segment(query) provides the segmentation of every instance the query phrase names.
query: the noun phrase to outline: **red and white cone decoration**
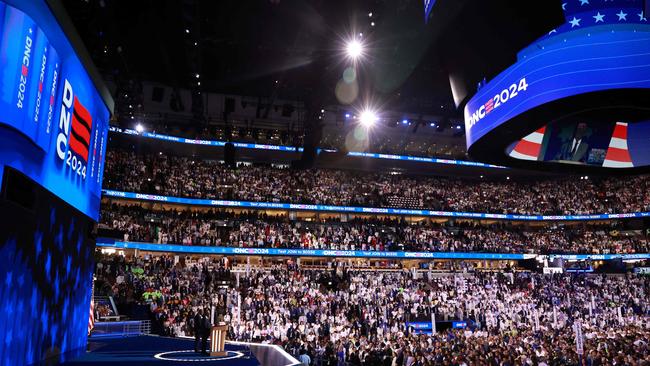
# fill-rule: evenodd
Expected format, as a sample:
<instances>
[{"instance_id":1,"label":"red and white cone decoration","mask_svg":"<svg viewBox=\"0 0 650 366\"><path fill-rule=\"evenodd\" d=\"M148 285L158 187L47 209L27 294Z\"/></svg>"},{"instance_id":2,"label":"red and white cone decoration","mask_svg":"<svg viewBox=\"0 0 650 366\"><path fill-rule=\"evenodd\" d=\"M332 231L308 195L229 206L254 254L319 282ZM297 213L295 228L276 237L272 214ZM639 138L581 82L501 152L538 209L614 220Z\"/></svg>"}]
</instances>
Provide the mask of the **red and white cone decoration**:
<instances>
[{"instance_id":1,"label":"red and white cone decoration","mask_svg":"<svg viewBox=\"0 0 650 366\"><path fill-rule=\"evenodd\" d=\"M544 135L546 126L543 127L528 135L521 139L510 153L509 156L517 159L526 160L537 160L541 150Z\"/></svg>"},{"instance_id":2,"label":"red and white cone decoration","mask_svg":"<svg viewBox=\"0 0 650 366\"><path fill-rule=\"evenodd\" d=\"M633 165L628 148L627 141L627 133L628 123L622 122L616 122L616 123L603 165L603 167L616 168L628 168L633 167Z\"/></svg>"}]
</instances>

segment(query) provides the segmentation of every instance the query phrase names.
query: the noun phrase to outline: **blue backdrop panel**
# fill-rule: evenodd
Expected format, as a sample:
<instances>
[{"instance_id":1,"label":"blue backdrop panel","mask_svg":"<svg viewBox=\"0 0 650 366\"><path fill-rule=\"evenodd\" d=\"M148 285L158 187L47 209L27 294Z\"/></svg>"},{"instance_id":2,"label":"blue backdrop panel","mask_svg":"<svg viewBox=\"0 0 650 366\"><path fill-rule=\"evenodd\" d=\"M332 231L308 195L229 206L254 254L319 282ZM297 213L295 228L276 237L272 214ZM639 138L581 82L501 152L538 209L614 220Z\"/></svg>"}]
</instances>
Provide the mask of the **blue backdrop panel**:
<instances>
[{"instance_id":1,"label":"blue backdrop panel","mask_svg":"<svg viewBox=\"0 0 650 366\"><path fill-rule=\"evenodd\" d=\"M28 210L10 202L0 200L0 280L0 336L0 365L13 366L37 363L46 358L62 361L85 350L92 278L94 242L87 237L86 232L91 225L91 220L45 190L41 190L36 197L36 205L33 210Z\"/></svg>"}]
</instances>

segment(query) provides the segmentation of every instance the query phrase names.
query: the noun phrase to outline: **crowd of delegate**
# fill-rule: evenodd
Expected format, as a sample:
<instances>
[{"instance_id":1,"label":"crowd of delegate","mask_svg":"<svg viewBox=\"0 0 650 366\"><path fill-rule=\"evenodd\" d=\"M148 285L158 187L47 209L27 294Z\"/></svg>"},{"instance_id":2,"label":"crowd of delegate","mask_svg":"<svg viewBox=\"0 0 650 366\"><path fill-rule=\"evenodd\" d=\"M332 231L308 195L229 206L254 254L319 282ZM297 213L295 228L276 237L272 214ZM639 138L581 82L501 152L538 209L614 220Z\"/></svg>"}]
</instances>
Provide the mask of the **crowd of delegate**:
<instances>
[{"instance_id":1,"label":"crowd of delegate","mask_svg":"<svg viewBox=\"0 0 650 366\"><path fill-rule=\"evenodd\" d=\"M460 274L433 274L403 270L393 271L353 271L339 267L328 271L302 270L293 265L265 269L252 267L235 275L229 271L232 262L207 258L175 260L171 257L142 257L126 259L120 256L102 256L98 261L96 290L113 297L120 308L132 303L148 307L156 331L169 336L193 336L193 317L200 308L215 314L215 319L229 323L229 339L277 344L299 358L304 365L335 366L383 365L388 366L469 365L579 365L650 365L650 277L631 274L563 274L545 275L528 272L479 272ZM437 332L432 335L417 333L407 322L430 322L432 310L435 315ZM448 329L444 322L454 320L468 322L465 329ZM230 278L231 288L225 293L219 289L215 279ZM576 353L576 331L582 330L582 357Z\"/></svg>"},{"instance_id":2,"label":"crowd of delegate","mask_svg":"<svg viewBox=\"0 0 650 366\"><path fill-rule=\"evenodd\" d=\"M561 215L566 214L619 213L650 211L650 180L647 176L619 177L603 179L572 179L521 181L508 180L496 181L466 180L437 177L395 175L387 173L364 173L351 171L318 169L298 170L268 166L241 165L235 170L216 160L170 156L163 153L147 155L112 148L107 154L104 181L105 188L124 191L156 194L168 196L249 201L381 207L419 208L450 211L500 213Z\"/></svg>"},{"instance_id":3,"label":"crowd of delegate","mask_svg":"<svg viewBox=\"0 0 650 366\"><path fill-rule=\"evenodd\" d=\"M310 221L289 220L286 216L271 216L262 211L253 211L236 214L220 210L177 210L155 211L136 205L111 204L103 206L100 226L107 233L120 240L162 244L169 244L263 248L319 249L343 250L477 252L554 254L570 253L601 254L650 253L650 246L644 234L624 235L619 223L604 223L595 226L581 225L540 228L503 224L480 225L475 222L437 223L433 220L425 219L416 222L374 217L356 218L344 223L336 220Z\"/></svg>"}]
</instances>

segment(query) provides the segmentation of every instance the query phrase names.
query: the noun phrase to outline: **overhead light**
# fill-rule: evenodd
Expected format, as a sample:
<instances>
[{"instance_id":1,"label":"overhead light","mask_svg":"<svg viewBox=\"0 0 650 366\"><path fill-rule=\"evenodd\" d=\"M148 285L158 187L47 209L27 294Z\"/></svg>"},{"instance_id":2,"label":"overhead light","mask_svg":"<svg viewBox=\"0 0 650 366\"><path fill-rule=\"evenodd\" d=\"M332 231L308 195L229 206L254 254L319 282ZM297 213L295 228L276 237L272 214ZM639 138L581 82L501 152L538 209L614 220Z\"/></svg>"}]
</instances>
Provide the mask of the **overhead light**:
<instances>
[{"instance_id":1,"label":"overhead light","mask_svg":"<svg viewBox=\"0 0 650 366\"><path fill-rule=\"evenodd\" d=\"M185 29L186 34L189 34L190 32L190 30L189 29Z\"/></svg>"},{"instance_id":2,"label":"overhead light","mask_svg":"<svg viewBox=\"0 0 650 366\"><path fill-rule=\"evenodd\" d=\"M138 123L135 128L138 133L140 133L144 131L144 128L142 124Z\"/></svg>"},{"instance_id":3,"label":"overhead light","mask_svg":"<svg viewBox=\"0 0 650 366\"><path fill-rule=\"evenodd\" d=\"M345 118L350 118L350 114L348 113L346 113L345 116Z\"/></svg>"},{"instance_id":4,"label":"overhead light","mask_svg":"<svg viewBox=\"0 0 650 366\"><path fill-rule=\"evenodd\" d=\"M407 124L410 122L406 119L403 119L402 122L402 124Z\"/></svg>"},{"instance_id":5,"label":"overhead light","mask_svg":"<svg viewBox=\"0 0 650 366\"><path fill-rule=\"evenodd\" d=\"M372 17L373 15L372 11L371 13L370 11L368 14L368 17Z\"/></svg>"},{"instance_id":6,"label":"overhead light","mask_svg":"<svg viewBox=\"0 0 650 366\"><path fill-rule=\"evenodd\" d=\"M375 26L375 22L371 22L371 24L370 25L374 27Z\"/></svg>"},{"instance_id":7,"label":"overhead light","mask_svg":"<svg viewBox=\"0 0 650 366\"><path fill-rule=\"evenodd\" d=\"M346 52L348 57L354 60L355 60L362 56L364 51L364 49L363 44L358 40L354 39L349 41L348 42L346 46Z\"/></svg>"},{"instance_id":8,"label":"overhead light","mask_svg":"<svg viewBox=\"0 0 650 366\"><path fill-rule=\"evenodd\" d=\"M366 110L362 112L360 116L360 120L361 124L367 127L369 127L375 124L378 119L377 115L374 111L370 110Z\"/></svg>"},{"instance_id":9,"label":"overhead light","mask_svg":"<svg viewBox=\"0 0 650 366\"><path fill-rule=\"evenodd\" d=\"M201 77L200 76L198 73L194 76L197 78Z\"/></svg>"}]
</instances>

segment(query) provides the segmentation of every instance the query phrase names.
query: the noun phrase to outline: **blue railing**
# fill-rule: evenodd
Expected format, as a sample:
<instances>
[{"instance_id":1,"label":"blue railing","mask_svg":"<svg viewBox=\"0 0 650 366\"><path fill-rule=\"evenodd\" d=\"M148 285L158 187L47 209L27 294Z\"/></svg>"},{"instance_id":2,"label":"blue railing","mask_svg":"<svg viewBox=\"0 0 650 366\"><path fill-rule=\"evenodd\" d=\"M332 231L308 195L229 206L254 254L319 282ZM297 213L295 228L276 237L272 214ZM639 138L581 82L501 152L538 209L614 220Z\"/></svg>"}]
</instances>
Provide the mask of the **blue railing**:
<instances>
[{"instance_id":1,"label":"blue railing","mask_svg":"<svg viewBox=\"0 0 650 366\"><path fill-rule=\"evenodd\" d=\"M470 161L413 156L359 152L348 152L346 156L405 161L422 162L440 164L490 168L508 169L506 167ZM193 139L147 132L139 132L129 129L123 129L115 127L109 127L111 132L119 133L166 141L196 145L220 147L224 147L227 141L213 140ZM238 148L262 150L266 150L290 152L303 152L302 147L248 143L238 142L233 142L233 145ZM318 152L322 151L329 152L335 152L338 150L332 149L318 149Z\"/></svg>"},{"instance_id":2,"label":"blue railing","mask_svg":"<svg viewBox=\"0 0 650 366\"><path fill-rule=\"evenodd\" d=\"M124 249L135 249L147 251L154 251L195 254L218 255L292 256L299 257L335 257L413 259L457 259L490 260L519 260L537 258L538 254L504 253L440 252L418 252L384 251L346 250L287 249L281 248L248 248L205 246L191 246L172 244L162 244L120 241L108 238L98 238L97 246L105 248ZM568 260L611 260L615 259L632 260L650 259L650 253L642 253L640 254L570 254L566 255L554 254L549 255L550 259L561 258Z\"/></svg>"},{"instance_id":3,"label":"blue railing","mask_svg":"<svg viewBox=\"0 0 650 366\"><path fill-rule=\"evenodd\" d=\"M243 201L219 200L174 197L158 195L110 190L103 190L103 196L181 204L220 207L233 207L263 209L279 209L309 211L317 211L368 214L402 215L440 217L449 217L483 219L495 219L537 221L576 221L650 217L650 212L611 214L563 215L533 215L503 214L464 212L438 211L422 209L406 209L326 205Z\"/></svg>"}]
</instances>

